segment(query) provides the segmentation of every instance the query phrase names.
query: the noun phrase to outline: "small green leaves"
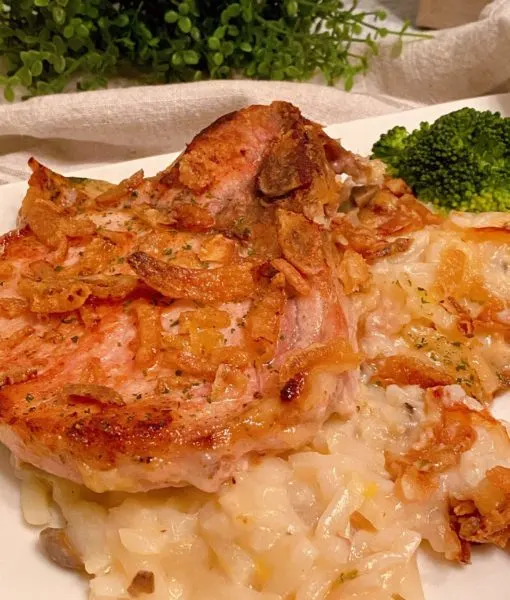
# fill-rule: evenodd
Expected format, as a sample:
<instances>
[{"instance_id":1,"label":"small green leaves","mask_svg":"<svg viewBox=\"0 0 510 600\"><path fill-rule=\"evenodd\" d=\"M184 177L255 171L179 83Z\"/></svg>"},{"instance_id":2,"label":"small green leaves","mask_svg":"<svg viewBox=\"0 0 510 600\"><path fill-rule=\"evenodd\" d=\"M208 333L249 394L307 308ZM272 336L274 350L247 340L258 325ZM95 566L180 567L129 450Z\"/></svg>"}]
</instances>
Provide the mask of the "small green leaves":
<instances>
[{"instance_id":1,"label":"small green leaves","mask_svg":"<svg viewBox=\"0 0 510 600\"><path fill-rule=\"evenodd\" d=\"M179 15L176 11L172 10L168 10L164 15L164 19L166 23L170 23L172 24L178 21L179 17Z\"/></svg>"},{"instance_id":2,"label":"small green leaves","mask_svg":"<svg viewBox=\"0 0 510 600\"><path fill-rule=\"evenodd\" d=\"M386 19L385 11L363 12L354 1L351 6L336 0L283 0L276 2L245 0L214 2L200 2L196 0L173 0L165 2L101 0L1 0L0 9L0 46L6 48L0 82L6 99L60 92L73 80L80 91L106 86L109 78L129 70L135 77L138 72L143 81L154 83L170 81L197 81L208 77L223 78L241 74L247 77L280 80L307 80L320 70L330 85L342 79L347 90L351 89L358 74L367 70L370 58L377 52L379 39L390 35L395 37L394 55L401 51L403 37L409 35L406 24L397 32L374 24ZM351 47L354 41L358 43L355 54Z\"/></svg>"},{"instance_id":3,"label":"small green leaves","mask_svg":"<svg viewBox=\"0 0 510 600\"><path fill-rule=\"evenodd\" d=\"M190 19L187 17L180 17L178 21L178 26L180 30L184 33L188 33L190 32L192 27L192 23Z\"/></svg>"},{"instance_id":4,"label":"small green leaves","mask_svg":"<svg viewBox=\"0 0 510 600\"><path fill-rule=\"evenodd\" d=\"M66 13L64 9L60 6L55 6L52 10L52 15L54 20L57 25L62 25L66 20Z\"/></svg>"}]
</instances>

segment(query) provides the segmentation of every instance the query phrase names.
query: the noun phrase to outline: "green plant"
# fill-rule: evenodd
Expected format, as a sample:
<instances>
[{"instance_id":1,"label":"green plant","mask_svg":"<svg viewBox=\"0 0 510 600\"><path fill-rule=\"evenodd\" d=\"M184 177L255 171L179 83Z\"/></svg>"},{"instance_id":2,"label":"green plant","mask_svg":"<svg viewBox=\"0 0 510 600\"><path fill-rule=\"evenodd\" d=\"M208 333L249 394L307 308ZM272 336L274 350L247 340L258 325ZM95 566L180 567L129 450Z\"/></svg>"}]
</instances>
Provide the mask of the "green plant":
<instances>
[{"instance_id":1,"label":"green plant","mask_svg":"<svg viewBox=\"0 0 510 600\"><path fill-rule=\"evenodd\" d=\"M236 2L217 0L4 0L0 5L0 52L5 60L4 74L0 79L6 99L13 100L17 89L22 89L27 96L60 92L73 81L80 90L104 87L111 76L137 76L149 83L195 81L204 78L226 78L239 73L252 78L283 80L306 80L319 70L330 84L341 79L349 90L357 74L366 71L371 55L376 52L378 39L391 35L395 36L397 51L404 35L409 35L406 24L399 31L390 31L379 24L386 16L383 11L368 12L358 11L356 0L348 7L337 0L242 0Z\"/></svg>"},{"instance_id":2,"label":"green plant","mask_svg":"<svg viewBox=\"0 0 510 600\"><path fill-rule=\"evenodd\" d=\"M373 156L382 160L388 165L389 174L404 178L419 198L444 208L476 212L483 211L510 211L510 118L503 118L498 112L480 111L470 108L464 108L441 117L433 123L422 123L419 128L409 133L404 127L396 127L381 136L372 148Z\"/></svg>"}]
</instances>

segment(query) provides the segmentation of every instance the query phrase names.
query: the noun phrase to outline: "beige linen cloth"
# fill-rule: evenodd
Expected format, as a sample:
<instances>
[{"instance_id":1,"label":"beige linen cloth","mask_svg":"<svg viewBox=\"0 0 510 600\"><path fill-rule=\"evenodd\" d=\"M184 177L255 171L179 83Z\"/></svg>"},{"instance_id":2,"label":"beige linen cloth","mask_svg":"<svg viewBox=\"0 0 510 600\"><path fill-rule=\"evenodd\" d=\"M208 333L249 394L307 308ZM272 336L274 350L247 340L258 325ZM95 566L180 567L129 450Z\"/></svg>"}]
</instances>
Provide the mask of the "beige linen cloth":
<instances>
[{"instance_id":1,"label":"beige linen cloth","mask_svg":"<svg viewBox=\"0 0 510 600\"><path fill-rule=\"evenodd\" d=\"M179 150L197 132L220 115L252 103L267 103L276 99L291 101L301 108L305 115L324 124L328 124L388 113L434 103L510 90L510 0L494 0L483 12L478 22L436 33L433 39L408 43L399 59L391 59L389 47L373 60L369 74L359 79L352 93L319 84L300 84L250 81L218 81L150 87L136 87L42 97L11 105L0 105L0 184L25 178L28 172L26 161L32 155L53 168L69 173L81 168Z\"/></svg>"}]
</instances>

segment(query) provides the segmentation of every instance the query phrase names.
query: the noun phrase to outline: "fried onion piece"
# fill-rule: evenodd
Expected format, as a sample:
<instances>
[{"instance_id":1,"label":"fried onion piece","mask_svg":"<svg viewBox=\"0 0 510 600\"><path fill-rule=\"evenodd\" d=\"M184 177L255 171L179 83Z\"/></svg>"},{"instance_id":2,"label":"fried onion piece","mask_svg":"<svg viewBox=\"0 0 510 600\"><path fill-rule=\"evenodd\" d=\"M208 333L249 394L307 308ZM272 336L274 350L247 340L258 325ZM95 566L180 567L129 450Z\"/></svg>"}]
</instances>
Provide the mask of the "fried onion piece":
<instances>
[{"instance_id":1,"label":"fried onion piece","mask_svg":"<svg viewBox=\"0 0 510 600\"><path fill-rule=\"evenodd\" d=\"M226 364L221 364L218 368L212 387L211 394L212 401L231 399L238 399L245 393L248 382L248 378L239 368Z\"/></svg>"},{"instance_id":2,"label":"fried onion piece","mask_svg":"<svg viewBox=\"0 0 510 600\"><path fill-rule=\"evenodd\" d=\"M38 374L38 367L15 367L5 371L0 371L0 388L7 385L11 385L25 382L35 378Z\"/></svg>"},{"instance_id":3,"label":"fried onion piece","mask_svg":"<svg viewBox=\"0 0 510 600\"><path fill-rule=\"evenodd\" d=\"M17 317L21 315L28 310L29 306L26 300L18 298L3 297L5 298L0 298L0 316L8 319L12 319Z\"/></svg>"},{"instance_id":4,"label":"fried onion piece","mask_svg":"<svg viewBox=\"0 0 510 600\"><path fill-rule=\"evenodd\" d=\"M311 290L309 283L297 269L285 259L278 258L271 261L272 266L283 274L288 285L299 295L305 296L310 294Z\"/></svg>"},{"instance_id":5,"label":"fried onion piece","mask_svg":"<svg viewBox=\"0 0 510 600\"><path fill-rule=\"evenodd\" d=\"M65 396L73 398L82 398L88 400L92 400L102 405L109 406L109 405L122 406L126 404L121 395L113 389L107 386L95 384L88 384L80 383L78 384L68 384L64 386L63 391Z\"/></svg>"},{"instance_id":6,"label":"fried onion piece","mask_svg":"<svg viewBox=\"0 0 510 600\"><path fill-rule=\"evenodd\" d=\"M278 274L272 280L270 284L252 304L246 318L246 333L252 343L253 350L260 359L266 361L271 359L274 355L275 350L280 331L280 325L282 316L285 309L286 297L284 286L285 280L283 274Z\"/></svg>"},{"instance_id":7,"label":"fried onion piece","mask_svg":"<svg viewBox=\"0 0 510 600\"><path fill-rule=\"evenodd\" d=\"M450 503L450 518L454 529L462 540L472 543L491 543L503 548L508 547L510 540L510 468L498 466L487 471L486 476L468 496L461 499L451 498Z\"/></svg>"},{"instance_id":8,"label":"fried onion piece","mask_svg":"<svg viewBox=\"0 0 510 600\"><path fill-rule=\"evenodd\" d=\"M407 184L402 178L385 178L383 185L393 194L399 198L405 194L411 194L411 188Z\"/></svg>"},{"instance_id":9,"label":"fried onion piece","mask_svg":"<svg viewBox=\"0 0 510 600\"><path fill-rule=\"evenodd\" d=\"M128 263L139 277L150 287L171 298L179 298L199 301L208 303L238 301L252 297L258 287L254 277L254 270L260 263L252 260L248 260L214 269L189 269L166 263L156 259L143 252L135 252L128 257Z\"/></svg>"},{"instance_id":10,"label":"fried onion piece","mask_svg":"<svg viewBox=\"0 0 510 600\"><path fill-rule=\"evenodd\" d=\"M25 217L27 224L40 242L52 249L57 249L65 243L67 237L83 237L92 235L97 228L89 218L78 218L65 215L64 211L50 201L38 198L33 201L27 209Z\"/></svg>"},{"instance_id":11,"label":"fried onion piece","mask_svg":"<svg viewBox=\"0 0 510 600\"><path fill-rule=\"evenodd\" d=\"M95 198L95 202L101 207L114 206L120 203L124 198L132 193L140 186L144 179L144 174L143 170L139 170L128 178L123 180L116 186L104 192Z\"/></svg>"},{"instance_id":12,"label":"fried onion piece","mask_svg":"<svg viewBox=\"0 0 510 600\"><path fill-rule=\"evenodd\" d=\"M90 287L83 283L78 281L56 279L52 280L36 281L25 277L20 279L18 286L18 291L28 300L31 311L37 313L54 313L69 312L79 308L84 304L91 292Z\"/></svg>"},{"instance_id":13,"label":"fried onion piece","mask_svg":"<svg viewBox=\"0 0 510 600\"><path fill-rule=\"evenodd\" d=\"M435 366L441 369L453 378L454 382L462 386L468 395L472 396L485 403L490 402L499 385L496 376L478 350L476 346L451 339L430 327L415 325L404 328L404 337L412 346L421 350Z\"/></svg>"},{"instance_id":14,"label":"fried onion piece","mask_svg":"<svg viewBox=\"0 0 510 600\"><path fill-rule=\"evenodd\" d=\"M296 189L310 185L314 172L314 167L308 147L310 142L303 127L291 129L282 135L273 146L263 162L257 180L259 190L266 196L270 198L276 198L281 197Z\"/></svg>"},{"instance_id":15,"label":"fried onion piece","mask_svg":"<svg viewBox=\"0 0 510 600\"><path fill-rule=\"evenodd\" d=\"M246 367L250 361L249 354L240 347L232 346L207 347L197 344L193 347L187 335L174 335L162 332L162 359L164 363L176 369L193 376L200 377L211 382L215 379L216 372L220 364L227 364L239 368Z\"/></svg>"},{"instance_id":16,"label":"fried onion piece","mask_svg":"<svg viewBox=\"0 0 510 600\"><path fill-rule=\"evenodd\" d=\"M426 400L426 412L429 417L429 422L423 426L420 440L405 455L397 455L390 452L386 452L386 468L392 477L397 481L400 492L405 499L413 501L425 498L438 484L437 475L459 464L462 455L472 447L477 438L472 415L478 415L460 403L447 406L441 401L443 391L442 387L430 389L427 393Z\"/></svg>"},{"instance_id":17,"label":"fried onion piece","mask_svg":"<svg viewBox=\"0 0 510 600\"><path fill-rule=\"evenodd\" d=\"M146 368L154 365L161 345L161 335L162 327L160 310L145 301L135 302L133 306L137 321L138 340L139 344L136 353L136 364L142 368Z\"/></svg>"},{"instance_id":18,"label":"fried onion piece","mask_svg":"<svg viewBox=\"0 0 510 600\"><path fill-rule=\"evenodd\" d=\"M74 264L66 268L65 272L67 276L89 276L98 273L103 272L112 261L119 256L119 250L116 244L107 239L96 237L84 248L82 257Z\"/></svg>"},{"instance_id":19,"label":"fried onion piece","mask_svg":"<svg viewBox=\"0 0 510 600\"><path fill-rule=\"evenodd\" d=\"M278 240L285 258L300 271L305 274L312 275L316 274L322 271L325 265L322 245L321 234L319 226L300 214L288 211L279 208L277 212L278 228Z\"/></svg>"},{"instance_id":20,"label":"fried onion piece","mask_svg":"<svg viewBox=\"0 0 510 600\"><path fill-rule=\"evenodd\" d=\"M206 208L193 204L186 204L182 203L173 207L170 213L175 229L198 232L207 231L211 229L215 226L215 218Z\"/></svg>"},{"instance_id":21,"label":"fried onion piece","mask_svg":"<svg viewBox=\"0 0 510 600\"><path fill-rule=\"evenodd\" d=\"M191 311L183 311L179 316L179 332L182 334L188 334L194 331L202 329L220 329L230 326L231 318L228 312L212 307L205 307L200 309Z\"/></svg>"},{"instance_id":22,"label":"fried onion piece","mask_svg":"<svg viewBox=\"0 0 510 600\"><path fill-rule=\"evenodd\" d=\"M374 365L376 369L371 379L372 382L377 382L384 386L393 384L400 385L417 385L424 388L449 385L455 383L455 378L450 374L428 361L423 360L407 355L394 355L374 360Z\"/></svg>"},{"instance_id":23,"label":"fried onion piece","mask_svg":"<svg viewBox=\"0 0 510 600\"><path fill-rule=\"evenodd\" d=\"M198 254L200 260L210 262L217 262L223 264L228 264L233 258L236 245L234 241L220 234L217 234L204 240L201 245Z\"/></svg>"},{"instance_id":24,"label":"fried onion piece","mask_svg":"<svg viewBox=\"0 0 510 600\"><path fill-rule=\"evenodd\" d=\"M81 278L80 281L84 283L89 287L91 296L102 299L116 299L118 300L126 298L130 293L134 291L138 284L138 280L135 276L124 274L115 274L113 275L97 275Z\"/></svg>"},{"instance_id":25,"label":"fried onion piece","mask_svg":"<svg viewBox=\"0 0 510 600\"><path fill-rule=\"evenodd\" d=\"M281 386L283 386L290 380L300 373L304 374L308 374L318 369L341 373L356 368L360 363L362 359L362 355L353 351L349 343L343 338L338 338L326 343L318 343L312 344L304 349L297 350L288 356L279 371L279 377Z\"/></svg>"},{"instance_id":26,"label":"fried onion piece","mask_svg":"<svg viewBox=\"0 0 510 600\"><path fill-rule=\"evenodd\" d=\"M338 269L338 275L343 284L344 290L347 295L363 290L371 279L371 273L368 265L362 255L358 253L350 248L346 248Z\"/></svg>"},{"instance_id":27,"label":"fried onion piece","mask_svg":"<svg viewBox=\"0 0 510 600\"><path fill-rule=\"evenodd\" d=\"M370 262L381 258L385 258L408 250L412 242L410 239L400 237L392 241L387 240L383 238L371 229L362 225L356 226L349 222L345 217L334 222L332 225L333 238L335 242L343 246L347 245L353 250L360 254L363 258Z\"/></svg>"}]
</instances>

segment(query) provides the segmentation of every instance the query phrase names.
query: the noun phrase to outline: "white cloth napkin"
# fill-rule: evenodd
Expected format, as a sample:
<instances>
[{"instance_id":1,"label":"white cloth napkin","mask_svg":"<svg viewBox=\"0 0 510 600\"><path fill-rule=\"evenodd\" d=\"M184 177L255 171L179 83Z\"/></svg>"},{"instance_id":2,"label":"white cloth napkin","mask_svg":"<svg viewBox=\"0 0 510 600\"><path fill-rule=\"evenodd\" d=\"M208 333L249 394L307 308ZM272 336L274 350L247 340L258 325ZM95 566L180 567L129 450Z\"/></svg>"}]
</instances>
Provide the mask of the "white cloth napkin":
<instances>
[{"instance_id":1,"label":"white cloth napkin","mask_svg":"<svg viewBox=\"0 0 510 600\"><path fill-rule=\"evenodd\" d=\"M483 12L478 22L437 33L433 39L408 43L399 59L391 59L389 47L373 60L369 74L359 79L351 93L319 84L301 84L247 81L216 81L148 87L135 87L41 97L11 105L0 105L0 184L15 181L27 177L26 161L32 154L50 167L67 172L98 164L110 163L178 150L197 132L220 115L252 103L267 103L276 99L288 100L298 105L306 116L325 124L384 114L428 104L510 90L510 0L494 0Z\"/></svg>"}]
</instances>

